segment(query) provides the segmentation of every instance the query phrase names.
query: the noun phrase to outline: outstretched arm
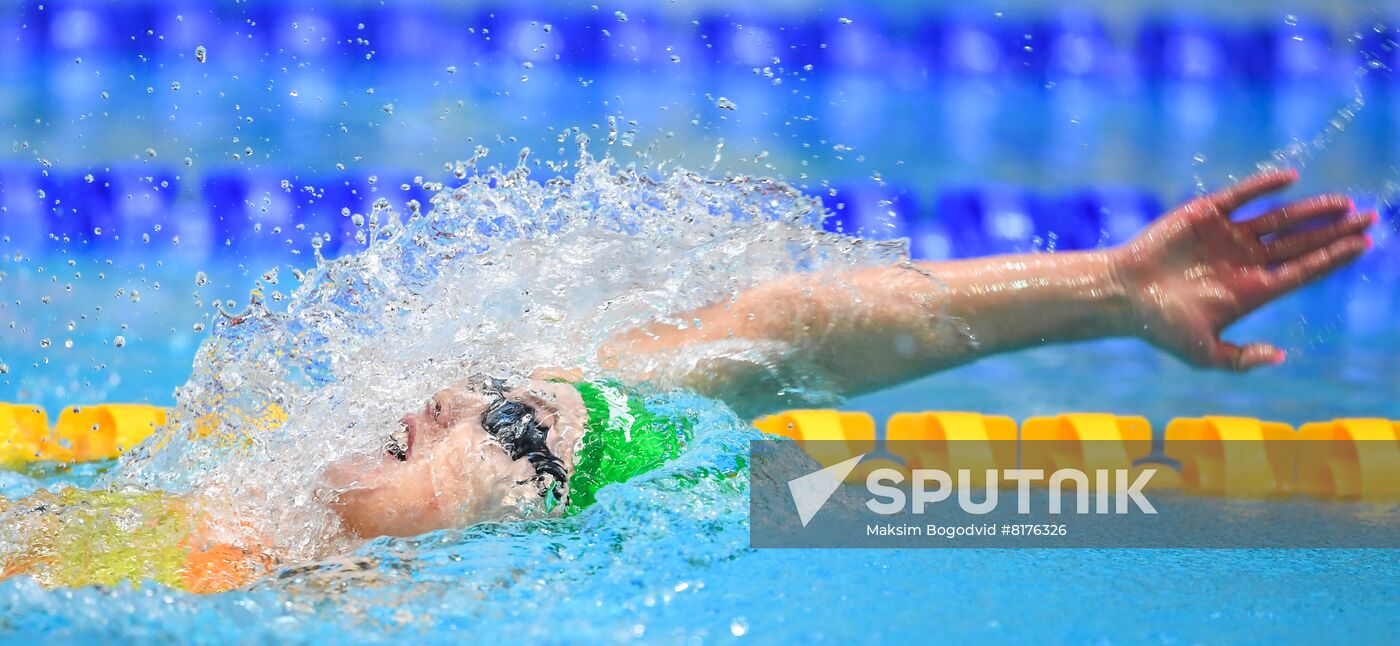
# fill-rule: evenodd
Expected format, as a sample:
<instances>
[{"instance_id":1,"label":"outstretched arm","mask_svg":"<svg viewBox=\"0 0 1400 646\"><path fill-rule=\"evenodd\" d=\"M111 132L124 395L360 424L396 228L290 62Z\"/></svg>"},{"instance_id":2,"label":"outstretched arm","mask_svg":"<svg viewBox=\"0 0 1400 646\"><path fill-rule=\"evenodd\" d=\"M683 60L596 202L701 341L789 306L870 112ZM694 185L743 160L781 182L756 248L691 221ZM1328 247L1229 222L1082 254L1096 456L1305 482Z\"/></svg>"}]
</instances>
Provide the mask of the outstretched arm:
<instances>
[{"instance_id":1,"label":"outstretched arm","mask_svg":"<svg viewBox=\"0 0 1400 646\"><path fill-rule=\"evenodd\" d=\"M794 275L741 292L729 300L680 315L686 328L657 323L616 336L602 351L605 365L636 378L675 381L726 401L747 416L802 402L804 391L812 388L850 395L876 390L990 355L1043 344L1117 336L1138 336L1196 365L1241 370L1282 361L1283 353L1265 343L1239 346L1219 340L1219 331L1254 309L1356 258L1370 242L1364 233L1374 214L1356 214L1346 196L1326 195L1293 203L1246 222L1231 222L1229 214L1248 201L1291 184L1297 177L1293 171L1270 171L1253 176L1221 192L1196 199L1163 216L1127 246L1087 252L1009 255L947 262L910 263L836 273Z\"/></svg>"}]
</instances>

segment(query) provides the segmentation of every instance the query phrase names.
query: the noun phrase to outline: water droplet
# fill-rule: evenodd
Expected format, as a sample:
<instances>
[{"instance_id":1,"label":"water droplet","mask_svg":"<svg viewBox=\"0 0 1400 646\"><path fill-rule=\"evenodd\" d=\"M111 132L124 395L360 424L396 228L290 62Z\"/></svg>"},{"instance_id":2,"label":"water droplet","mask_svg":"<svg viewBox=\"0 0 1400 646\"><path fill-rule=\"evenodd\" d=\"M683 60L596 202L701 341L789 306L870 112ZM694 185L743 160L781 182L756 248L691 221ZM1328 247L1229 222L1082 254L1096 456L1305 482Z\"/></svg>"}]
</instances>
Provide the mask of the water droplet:
<instances>
[{"instance_id":1,"label":"water droplet","mask_svg":"<svg viewBox=\"0 0 1400 646\"><path fill-rule=\"evenodd\" d=\"M206 273L202 271L197 271L195 278L195 285L201 287L207 284L208 280L208 277Z\"/></svg>"},{"instance_id":2,"label":"water droplet","mask_svg":"<svg viewBox=\"0 0 1400 646\"><path fill-rule=\"evenodd\" d=\"M730 110L732 111L737 109L737 105L732 101L725 97L719 97L716 102L716 106L721 109Z\"/></svg>"},{"instance_id":3,"label":"water droplet","mask_svg":"<svg viewBox=\"0 0 1400 646\"><path fill-rule=\"evenodd\" d=\"M628 17L625 13L619 10L620 11L615 11L615 16L618 21L624 23L628 21Z\"/></svg>"},{"instance_id":4,"label":"water droplet","mask_svg":"<svg viewBox=\"0 0 1400 646\"><path fill-rule=\"evenodd\" d=\"M89 173L84 176L84 181L90 184L94 183L95 179L93 174Z\"/></svg>"},{"instance_id":5,"label":"water droplet","mask_svg":"<svg viewBox=\"0 0 1400 646\"><path fill-rule=\"evenodd\" d=\"M52 341L48 338L44 338L40 340L40 348L50 348Z\"/></svg>"},{"instance_id":6,"label":"water droplet","mask_svg":"<svg viewBox=\"0 0 1400 646\"><path fill-rule=\"evenodd\" d=\"M200 63L205 63L207 59L207 51L204 45L198 45L195 50L195 56L196 60Z\"/></svg>"},{"instance_id":7,"label":"water droplet","mask_svg":"<svg viewBox=\"0 0 1400 646\"><path fill-rule=\"evenodd\" d=\"M124 336L118 335L113 340L113 346L117 348L122 348L126 345L126 340Z\"/></svg>"},{"instance_id":8,"label":"water droplet","mask_svg":"<svg viewBox=\"0 0 1400 646\"><path fill-rule=\"evenodd\" d=\"M730 629L731 634L736 637L742 637L748 632L748 625L746 619L742 617L738 617L731 622Z\"/></svg>"},{"instance_id":9,"label":"water droplet","mask_svg":"<svg viewBox=\"0 0 1400 646\"><path fill-rule=\"evenodd\" d=\"M455 74L457 71L457 67L455 66L448 66L445 71L449 74Z\"/></svg>"},{"instance_id":10,"label":"water droplet","mask_svg":"<svg viewBox=\"0 0 1400 646\"><path fill-rule=\"evenodd\" d=\"M840 17L839 20L840 24L845 25L852 24L852 19L844 17Z\"/></svg>"},{"instance_id":11,"label":"water droplet","mask_svg":"<svg viewBox=\"0 0 1400 646\"><path fill-rule=\"evenodd\" d=\"M178 91L180 88L180 83L177 81L171 83L171 89L174 91Z\"/></svg>"}]
</instances>

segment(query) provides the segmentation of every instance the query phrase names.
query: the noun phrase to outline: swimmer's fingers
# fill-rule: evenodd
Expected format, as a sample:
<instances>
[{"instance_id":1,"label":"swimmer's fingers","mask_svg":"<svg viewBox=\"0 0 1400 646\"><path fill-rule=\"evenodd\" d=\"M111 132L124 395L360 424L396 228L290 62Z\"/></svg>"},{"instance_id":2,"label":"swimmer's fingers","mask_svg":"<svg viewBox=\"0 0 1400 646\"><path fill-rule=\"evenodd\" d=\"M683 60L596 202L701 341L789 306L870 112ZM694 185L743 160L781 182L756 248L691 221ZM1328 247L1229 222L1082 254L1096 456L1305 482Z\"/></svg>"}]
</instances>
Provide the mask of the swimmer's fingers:
<instances>
[{"instance_id":1,"label":"swimmer's fingers","mask_svg":"<svg viewBox=\"0 0 1400 646\"><path fill-rule=\"evenodd\" d=\"M1375 223L1377 216L1374 212L1357 213L1321 228L1278 237L1263 244L1269 263L1280 263L1325 247L1335 241L1349 236L1363 233L1368 227Z\"/></svg>"},{"instance_id":2,"label":"swimmer's fingers","mask_svg":"<svg viewBox=\"0 0 1400 646\"><path fill-rule=\"evenodd\" d=\"M1219 369L1237 372L1245 372L1257 367L1267 365L1277 365L1283 362L1286 356L1285 352L1268 343L1253 343L1243 346L1239 346L1228 342L1217 340L1211 350L1209 359L1211 366Z\"/></svg>"},{"instance_id":3,"label":"swimmer's fingers","mask_svg":"<svg viewBox=\"0 0 1400 646\"><path fill-rule=\"evenodd\" d=\"M1300 287L1327 274L1357 258L1370 246L1369 237L1363 234L1353 234L1333 241L1320 249L1314 250L1280 264L1277 268L1263 276L1263 296L1265 301L1275 298Z\"/></svg>"},{"instance_id":4,"label":"swimmer's fingers","mask_svg":"<svg viewBox=\"0 0 1400 646\"><path fill-rule=\"evenodd\" d=\"M1228 214L1243 205L1259 197L1282 189L1290 185L1298 179L1298 172L1293 169L1274 169L1254 174L1235 184L1206 198L1209 204L1222 214Z\"/></svg>"},{"instance_id":5,"label":"swimmer's fingers","mask_svg":"<svg viewBox=\"0 0 1400 646\"><path fill-rule=\"evenodd\" d=\"M1243 228L1256 237L1268 234L1275 234L1319 218L1345 215L1354 209L1352 200L1343 194L1328 194L1305 199L1268 212L1258 217L1239 223Z\"/></svg>"}]
</instances>

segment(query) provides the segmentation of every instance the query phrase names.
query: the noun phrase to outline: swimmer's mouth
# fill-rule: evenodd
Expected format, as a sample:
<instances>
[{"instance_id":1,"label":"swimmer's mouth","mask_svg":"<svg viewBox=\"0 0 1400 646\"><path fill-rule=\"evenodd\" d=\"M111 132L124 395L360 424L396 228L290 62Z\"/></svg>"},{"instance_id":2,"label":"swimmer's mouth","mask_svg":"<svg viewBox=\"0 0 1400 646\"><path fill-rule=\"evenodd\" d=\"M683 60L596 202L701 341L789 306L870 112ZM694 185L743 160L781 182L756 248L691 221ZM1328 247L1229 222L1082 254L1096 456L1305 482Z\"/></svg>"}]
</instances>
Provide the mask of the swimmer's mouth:
<instances>
[{"instance_id":1,"label":"swimmer's mouth","mask_svg":"<svg viewBox=\"0 0 1400 646\"><path fill-rule=\"evenodd\" d=\"M384 447L385 452L399 461L407 461L412 445L412 435L407 426L401 423L400 428L389 435L385 442Z\"/></svg>"}]
</instances>

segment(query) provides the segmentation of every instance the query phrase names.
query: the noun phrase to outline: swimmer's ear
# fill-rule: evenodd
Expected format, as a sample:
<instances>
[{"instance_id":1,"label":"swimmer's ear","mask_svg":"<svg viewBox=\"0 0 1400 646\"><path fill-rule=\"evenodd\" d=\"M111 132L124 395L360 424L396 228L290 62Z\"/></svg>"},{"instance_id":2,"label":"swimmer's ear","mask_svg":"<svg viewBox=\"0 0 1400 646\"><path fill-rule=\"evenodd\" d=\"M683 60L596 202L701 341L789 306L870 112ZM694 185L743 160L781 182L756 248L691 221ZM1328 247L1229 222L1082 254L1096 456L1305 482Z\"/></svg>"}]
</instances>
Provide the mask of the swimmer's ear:
<instances>
[{"instance_id":1,"label":"swimmer's ear","mask_svg":"<svg viewBox=\"0 0 1400 646\"><path fill-rule=\"evenodd\" d=\"M544 380L551 380L571 382L578 382L584 380L584 373L579 368L569 369L555 367L537 369L530 374L531 379Z\"/></svg>"}]
</instances>

